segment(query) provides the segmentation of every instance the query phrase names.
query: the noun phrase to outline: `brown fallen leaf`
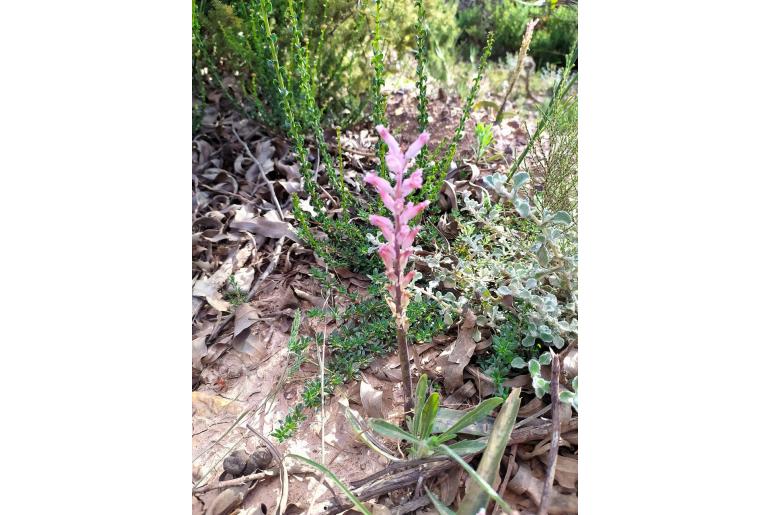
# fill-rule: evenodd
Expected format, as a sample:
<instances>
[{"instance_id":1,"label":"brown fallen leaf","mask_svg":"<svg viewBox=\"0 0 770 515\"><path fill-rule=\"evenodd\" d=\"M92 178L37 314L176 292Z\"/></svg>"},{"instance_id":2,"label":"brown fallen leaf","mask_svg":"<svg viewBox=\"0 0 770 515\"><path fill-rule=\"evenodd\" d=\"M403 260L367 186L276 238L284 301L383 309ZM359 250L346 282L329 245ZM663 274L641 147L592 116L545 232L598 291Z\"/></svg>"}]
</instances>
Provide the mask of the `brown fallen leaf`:
<instances>
[{"instance_id":1,"label":"brown fallen leaf","mask_svg":"<svg viewBox=\"0 0 770 515\"><path fill-rule=\"evenodd\" d=\"M555 479L560 485L571 490L575 490L578 477L578 461L576 458L560 455L559 454L556 464ZM547 464L547 455L544 454L538 457L538 458L542 463Z\"/></svg>"},{"instance_id":2,"label":"brown fallen leaf","mask_svg":"<svg viewBox=\"0 0 770 515\"><path fill-rule=\"evenodd\" d=\"M383 410L383 392L372 387L366 379L366 375L362 374L363 377L360 383L360 397L366 416L370 418L385 418L385 414Z\"/></svg>"},{"instance_id":3,"label":"brown fallen leaf","mask_svg":"<svg viewBox=\"0 0 770 515\"><path fill-rule=\"evenodd\" d=\"M476 345L472 336L475 327L476 317L471 310L466 310L464 316L463 322L458 330L458 336L452 345L439 355L436 370L444 376L444 386L448 392L452 392L460 387L463 383L463 373L470 360L473 355Z\"/></svg>"},{"instance_id":4,"label":"brown fallen leaf","mask_svg":"<svg viewBox=\"0 0 770 515\"><path fill-rule=\"evenodd\" d=\"M534 476L530 467L527 463L520 463L517 472L507 485L507 488L518 494L525 494L539 506L543 488L543 481ZM578 498L575 494L567 495L563 494L557 491L552 491L551 498L548 507L548 513L554 515L570 515L578 513Z\"/></svg>"}]
</instances>

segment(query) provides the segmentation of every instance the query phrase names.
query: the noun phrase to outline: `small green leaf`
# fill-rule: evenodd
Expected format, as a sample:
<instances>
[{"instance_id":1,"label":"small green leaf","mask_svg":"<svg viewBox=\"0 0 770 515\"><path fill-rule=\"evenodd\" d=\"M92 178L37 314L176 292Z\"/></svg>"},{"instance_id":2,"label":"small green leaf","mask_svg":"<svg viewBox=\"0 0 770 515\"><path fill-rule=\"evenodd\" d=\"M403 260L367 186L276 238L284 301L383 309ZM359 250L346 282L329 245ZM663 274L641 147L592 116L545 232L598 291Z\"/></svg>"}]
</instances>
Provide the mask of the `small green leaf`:
<instances>
[{"instance_id":1,"label":"small green leaf","mask_svg":"<svg viewBox=\"0 0 770 515\"><path fill-rule=\"evenodd\" d=\"M539 264L543 267L547 267L550 258L547 250L544 244L541 243L538 248L536 252L536 256Z\"/></svg>"},{"instance_id":2,"label":"small green leaf","mask_svg":"<svg viewBox=\"0 0 770 515\"><path fill-rule=\"evenodd\" d=\"M531 335L527 335L522 341L522 346L527 347L532 347L535 343L535 338Z\"/></svg>"},{"instance_id":3,"label":"small green leaf","mask_svg":"<svg viewBox=\"0 0 770 515\"><path fill-rule=\"evenodd\" d=\"M549 365L551 362L552 356L550 352L544 352L539 358L539 363L542 365Z\"/></svg>"},{"instance_id":4,"label":"small green leaf","mask_svg":"<svg viewBox=\"0 0 770 515\"><path fill-rule=\"evenodd\" d=\"M526 367L527 363L520 357L518 356L514 358L510 364L512 368L520 369Z\"/></svg>"},{"instance_id":5,"label":"small green leaf","mask_svg":"<svg viewBox=\"0 0 770 515\"><path fill-rule=\"evenodd\" d=\"M539 361L534 359L531 359L528 364L529 368L530 375L534 377L539 376L541 370Z\"/></svg>"},{"instance_id":6,"label":"small green leaf","mask_svg":"<svg viewBox=\"0 0 770 515\"><path fill-rule=\"evenodd\" d=\"M566 391L561 391L559 394L559 400L562 402L567 403L571 403L575 395L573 392L568 391L564 390Z\"/></svg>"},{"instance_id":7,"label":"small green leaf","mask_svg":"<svg viewBox=\"0 0 770 515\"><path fill-rule=\"evenodd\" d=\"M400 428L392 424L380 419L374 419L370 421L371 428L384 436L397 440L402 440L402 439L414 444L420 444L421 442L418 438L406 432Z\"/></svg>"}]
</instances>

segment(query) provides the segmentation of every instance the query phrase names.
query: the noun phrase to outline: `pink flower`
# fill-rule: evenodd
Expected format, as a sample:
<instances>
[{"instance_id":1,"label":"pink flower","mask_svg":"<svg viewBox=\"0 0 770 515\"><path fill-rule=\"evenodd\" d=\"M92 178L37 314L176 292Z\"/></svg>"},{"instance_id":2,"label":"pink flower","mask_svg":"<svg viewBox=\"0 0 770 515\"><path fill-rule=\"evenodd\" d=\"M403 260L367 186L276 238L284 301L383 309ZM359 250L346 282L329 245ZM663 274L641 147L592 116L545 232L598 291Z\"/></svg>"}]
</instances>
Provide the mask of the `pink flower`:
<instances>
[{"instance_id":1,"label":"pink flower","mask_svg":"<svg viewBox=\"0 0 770 515\"><path fill-rule=\"evenodd\" d=\"M370 215L369 220L371 224L377 226L382 232L386 239L390 242L392 242L394 238L394 227L392 221L382 216L376 215Z\"/></svg>"},{"instance_id":2,"label":"pink flower","mask_svg":"<svg viewBox=\"0 0 770 515\"><path fill-rule=\"evenodd\" d=\"M411 271L405 274L405 269L412 252L412 245L420 229L419 225L413 228L408 225L409 221L422 212L430 203L426 200L415 204L411 202L406 203L406 197L414 191L421 188L423 183L422 170L416 170L404 181L404 175L411 163L428 141L430 135L425 131L410 145L404 155L395 139L385 127L379 125L375 128L389 149L386 158L386 164L396 185L370 172L365 176L364 181L376 189L386 207L393 215L393 220L377 215L370 215L369 222L380 229L387 242L379 248L378 252L385 266L387 277L391 283L387 288L401 316L404 316L409 297L405 288L414 278L415 272Z\"/></svg>"},{"instance_id":3,"label":"pink flower","mask_svg":"<svg viewBox=\"0 0 770 515\"><path fill-rule=\"evenodd\" d=\"M427 200L419 203L415 205L410 201L406 208L400 215L399 218L400 224L406 224L410 220L416 216L428 206L429 202Z\"/></svg>"}]
</instances>

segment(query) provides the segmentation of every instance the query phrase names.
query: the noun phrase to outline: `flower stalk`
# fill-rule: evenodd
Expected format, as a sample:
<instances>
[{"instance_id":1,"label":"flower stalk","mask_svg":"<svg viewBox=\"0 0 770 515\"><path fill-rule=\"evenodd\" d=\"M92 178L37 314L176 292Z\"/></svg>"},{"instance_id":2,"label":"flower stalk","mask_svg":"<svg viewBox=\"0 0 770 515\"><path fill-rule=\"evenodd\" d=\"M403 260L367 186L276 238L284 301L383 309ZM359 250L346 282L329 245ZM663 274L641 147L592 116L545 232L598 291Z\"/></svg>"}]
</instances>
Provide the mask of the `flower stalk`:
<instances>
[{"instance_id":1,"label":"flower stalk","mask_svg":"<svg viewBox=\"0 0 770 515\"><path fill-rule=\"evenodd\" d=\"M408 320L405 313L410 299L407 287L414 278L414 269L406 274L406 266L413 251L412 245L421 226L410 227L409 222L426 208L430 202L426 200L418 203L406 202L406 197L423 185L422 169L416 169L408 178L404 178L414 159L429 139L429 134L424 132L403 152L396 141L386 128L378 124L376 129L388 149L385 160L392 183L384 178L370 171L363 180L376 189L386 207L392 214L392 218L376 215L370 215L369 222L379 228L387 242L380 247L378 252L384 264L389 284L386 288L390 296L386 300L393 314L395 320L405 402L405 412L413 407L412 390L407 341Z\"/></svg>"}]
</instances>

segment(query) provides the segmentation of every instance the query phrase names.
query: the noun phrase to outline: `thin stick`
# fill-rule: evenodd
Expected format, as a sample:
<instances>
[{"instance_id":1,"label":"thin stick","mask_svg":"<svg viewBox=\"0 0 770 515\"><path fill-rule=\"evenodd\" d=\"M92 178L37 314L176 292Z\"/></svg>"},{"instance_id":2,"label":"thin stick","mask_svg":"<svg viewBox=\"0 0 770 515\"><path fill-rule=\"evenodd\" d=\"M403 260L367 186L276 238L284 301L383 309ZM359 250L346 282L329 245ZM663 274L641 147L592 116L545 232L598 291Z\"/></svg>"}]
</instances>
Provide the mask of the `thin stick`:
<instances>
[{"instance_id":1,"label":"thin stick","mask_svg":"<svg viewBox=\"0 0 770 515\"><path fill-rule=\"evenodd\" d=\"M521 72L523 66L523 62L525 58L533 36L533 31L539 20L536 19L531 21L527 24L525 33L519 51L517 64L514 72L511 77L509 87L501 103L495 118L495 124L499 124L502 119L502 116L506 102Z\"/></svg>"},{"instance_id":2,"label":"thin stick","mask_svg":"<svg viewBox=\"0 0 770 515\"><path fill-rule=\"evenodd\" d=\"M499 486L498 491L498 495L502 497L506 489L507 484L510 479L515 461L518 444L514 444L509 452L508 461L505 474L503 480ZM495 515L501 512L502 510L500 506L495 504L494 508L492 511L492 515ZM491 504L495 501L490 501Z\"/></svg>"},{"instance_id":3,"label":"thin stick","mask_svg":"<svg viewBox=\"0 0 770 515\"><path fill-rule=\"evenodd\" d=\"M198 494L207 492L207 491L241 485L249 482L275 476L278 472L273 469L269 469L260 472L230 480L213 483L208 485L193 489L193 494Z\"/></svg>"},{"instance_id":4,"label":"thin stick","mask_svg":"<svg viewBox=\"0 0 770 515\"><path fill-rule=\"evenodd\" d=\"M552 408L552 431L550 448L549 452L547 470L540 504L537 515L547 515L548 506L552 492L556 468L555 466L557 461L560 435L560 402L558 397L560 372L560 360L554 357L552 365L550 391Z\"/></svg>"},{"instance_id":5,"label":"thin stick","mask_svg":"<svg viewBox=\"0 0 770 515\"><path fill-rule=\"evenodd\" d=\"M284 221L284 215L280 203L278 202L276 194L272 184L268 179L264 170L264 169L259 161L253 154L246 143L241 139L234 126L232 130L236 138L244 148L249 156L258 167L261 177L266 183L271 196L271 199L278 210L281 220Z\"/></svg>"}]
</instances>

